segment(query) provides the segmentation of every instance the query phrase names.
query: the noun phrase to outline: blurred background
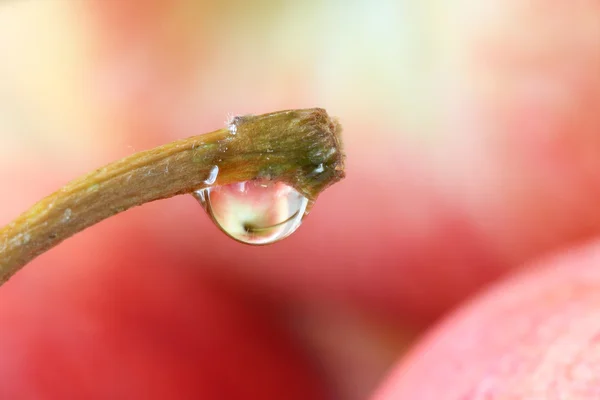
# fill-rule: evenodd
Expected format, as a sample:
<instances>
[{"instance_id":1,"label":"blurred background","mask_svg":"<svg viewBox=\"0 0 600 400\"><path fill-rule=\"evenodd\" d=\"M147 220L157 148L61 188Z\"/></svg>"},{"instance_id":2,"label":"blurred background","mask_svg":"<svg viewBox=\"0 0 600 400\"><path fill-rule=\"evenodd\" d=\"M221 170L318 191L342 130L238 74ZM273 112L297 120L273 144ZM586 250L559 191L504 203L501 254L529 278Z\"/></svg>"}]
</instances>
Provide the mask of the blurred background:
<instances>
[{"instance_id":1,"label":"blurred background","mask_svg":"<svg viewBox=\"0 0 600 400\"><path fill-rule=\"evenodd\" d=\"M84 232L33 262L0 290L0 393L6 398L162 398L168 395L236 398L233 392L252 398L366 398L415 339L445 313L485 285L531 259L597 234L600 224L597 206L600 82L600 12L596 1L543 2L455 0L298 1L90 0L6 0L0 3L0 184L2 191L0 222L2 226L41 198L79 175L137 151L223 127L228 115L257 114L292 108L322 107L342 121L347 159L347 179L325 192L296 235L271 247L253 248L239 245L220 233L191 196L170 199L129 211ZM75 374L73 386L63 384L64 375Z\"/></svg>"}]
</instances>

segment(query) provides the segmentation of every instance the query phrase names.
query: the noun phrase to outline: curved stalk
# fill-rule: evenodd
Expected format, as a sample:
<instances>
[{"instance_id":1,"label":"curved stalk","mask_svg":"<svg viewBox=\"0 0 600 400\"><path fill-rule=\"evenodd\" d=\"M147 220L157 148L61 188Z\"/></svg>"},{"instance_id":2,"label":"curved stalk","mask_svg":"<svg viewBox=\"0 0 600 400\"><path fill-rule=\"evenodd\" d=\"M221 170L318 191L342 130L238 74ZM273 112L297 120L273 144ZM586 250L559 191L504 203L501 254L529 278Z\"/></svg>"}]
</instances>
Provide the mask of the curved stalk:
<instances>
[{"instance_id":1,"label":"curved stalk","mask_svg":"<svg viewBox=\"0 0 600 400\"><path fill-rule=\"evenodd\" d=\"M226 128L181 140L147 151L139 152L75 180L39 202L8 225L0 229L0 285L31 260L73 235L109 217L141 204L182 194L190 193L211 185L223 185L260 178L282 181L292 186L314 203L319 193L327 187L343 178L343 156L340 138L340 126L322 109L306 109L282 111L256 116L235 117ZM218 166L218 177L211 176L214 166Z\"/></svg>"}]
</instances>

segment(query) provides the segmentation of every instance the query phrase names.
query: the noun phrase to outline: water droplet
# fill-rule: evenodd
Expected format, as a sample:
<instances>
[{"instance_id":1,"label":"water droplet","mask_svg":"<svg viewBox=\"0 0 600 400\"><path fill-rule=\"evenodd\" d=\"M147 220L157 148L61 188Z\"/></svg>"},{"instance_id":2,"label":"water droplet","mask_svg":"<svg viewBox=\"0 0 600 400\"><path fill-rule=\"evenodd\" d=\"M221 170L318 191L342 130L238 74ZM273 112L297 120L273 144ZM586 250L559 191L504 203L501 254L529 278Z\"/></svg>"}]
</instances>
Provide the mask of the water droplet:
<instances>
[{"instance_id":1,"label":"water droplet","mask_svg":"<svg viewBox=\"0 0 600 400\"><path fill-rule=\"evenodd\" d=\"M283 183L264 180L254 180L223 186L215 186L196 191L194 195L220 229L235 240L249 244L258 245L269 244L280 240L290 235L300 226L308 204L308 199L299 193L293 188Z\"/></svg>"},{"instance_id":2,"label":"water droplet","mask_svg":"<svg viewBox=\"0 0 600 400\"><path fill-rule=\"evenodd\" d=\"M72 210L69 208L68 208L63 212L62 222L65 223L70 221L72 216Z\"/></svg>"},{"instance_id":3,"label":"water droplet","mask_svg":"<svg viewBox=\"0 0 600 400\"><path fill-rule=\"evenodd\" d=\"M237 133L237 126L234 121L228 125L228 128L231 135L236 135Z\"/></svg>"},{"instance_id":4,"label":"water droplet","mask_svg":"<svg viewBox=\"0 0 600 400\"><path fill-rule=\"evenodd\" d=\"M210 171L208 177L204 181L205 184L210 185L214 184L217 178L219 170L218 166L213 166Z\"/></svg>"}]
</instances>

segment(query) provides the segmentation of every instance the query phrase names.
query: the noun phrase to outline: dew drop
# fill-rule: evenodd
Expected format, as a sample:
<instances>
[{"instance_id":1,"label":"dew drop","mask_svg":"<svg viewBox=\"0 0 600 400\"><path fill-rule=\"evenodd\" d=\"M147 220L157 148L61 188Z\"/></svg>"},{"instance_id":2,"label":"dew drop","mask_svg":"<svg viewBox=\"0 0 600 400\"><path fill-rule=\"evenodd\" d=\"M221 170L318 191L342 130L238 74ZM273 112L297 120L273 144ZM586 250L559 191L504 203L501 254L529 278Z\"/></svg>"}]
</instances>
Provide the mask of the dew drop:
<instances>
[{"instance_id":1,"label":"dew drop","mask_svg":"<svg viewBox=\"0 0 600 400\"><path fill-rule=\"evenodd\" d=\"M261 245L273 243L290 235L300 226L308 204L308 199L299 193L292 187L283 183L266 180L254 180L223 186L215 186L196 191L194 195L218 227L225 233L235 240L252 245Z\"/></svg>"},{"instance_id":2,"label":"dew drop","mask_svg":"<svg viewBox=\"0 0 600 400\"><path fill-rule=\"evenodd\" d=\"M218 175L219 169L216 165L212 167L207 178L207 179L204 180L204 183L208 185L211 185L215 183Z\"/></svg>"},{"instance_id":3,"label":"dew drop","mask_svg":"<svg viewBox=\"0 0 600 400\"><path fill-rule=\"evenodd\" d=\"M234 121L228 125L228 128L231 135L236 135L237 133L237 126Z\"/></svg>"},{"instance_id":4,"label":"dew drop","mask_svg":"<svg viewBox=\"0 0 600 400\"><path fill-rule=\"evenodd\" d=\"M62 222L65 223L70 221L72 216L72 210L69 208L68 208L63 212Z\"/></svg>"}]
</instances>

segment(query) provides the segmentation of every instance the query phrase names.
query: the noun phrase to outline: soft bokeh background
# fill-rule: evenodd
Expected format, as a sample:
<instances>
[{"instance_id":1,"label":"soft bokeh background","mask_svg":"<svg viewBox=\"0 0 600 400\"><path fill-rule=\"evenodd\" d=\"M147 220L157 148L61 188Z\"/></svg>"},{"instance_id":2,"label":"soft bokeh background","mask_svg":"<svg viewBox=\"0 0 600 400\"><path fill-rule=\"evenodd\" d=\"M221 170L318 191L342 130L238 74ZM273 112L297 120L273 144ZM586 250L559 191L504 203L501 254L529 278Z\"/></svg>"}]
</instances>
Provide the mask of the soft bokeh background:
<instances>
[{"instance_id":1,"label":"soft bokeh background","mask_svg":"<svg viewBox=\"0 0 600 400\"><path fill-rule=\"evenodd\" d=\"M0 391L13 398L65 398L70 395L164 398L165 393L214 398L279 398L290 391L300 398L366 399L417 336L447 311L490 282L533 259L595 236L599 232L600 134L600 7L595 1L335 1L228 1L6 0L0 3L0 186L2 190L0 225L8 222L34 202L80 174L134 152L221 127L229 114L261 113L288 108L323 107L342 121L347 155L347 180L325 192L300 230L283 243L260 249L243 247L219 233L192 198L175 198L126 212L71 239L30 265L0 290ZM67 388L58 381L77 370L74 386Z\"/></svg>"}]
</instances>

